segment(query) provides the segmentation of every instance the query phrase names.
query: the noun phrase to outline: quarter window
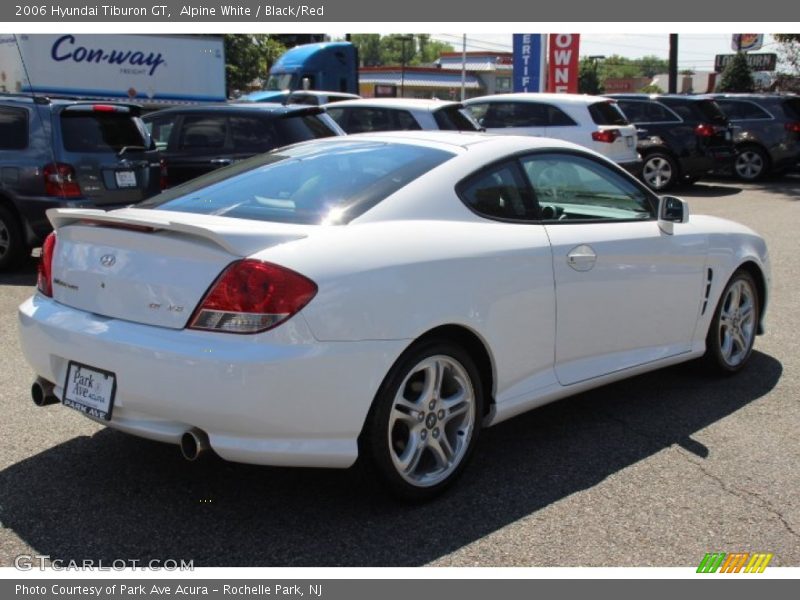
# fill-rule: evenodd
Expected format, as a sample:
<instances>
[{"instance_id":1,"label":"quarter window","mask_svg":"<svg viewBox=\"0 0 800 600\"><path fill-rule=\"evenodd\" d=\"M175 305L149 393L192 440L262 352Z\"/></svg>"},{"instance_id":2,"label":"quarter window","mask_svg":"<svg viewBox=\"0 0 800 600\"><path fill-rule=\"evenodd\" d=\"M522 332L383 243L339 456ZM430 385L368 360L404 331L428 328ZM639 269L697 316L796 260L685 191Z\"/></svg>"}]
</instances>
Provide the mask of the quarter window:
<instances>
[{"instance_id":1,"label":"quarter window","mask_svg":"<svg viewBox=\"0 0 800 600\"><path fill-rule=\"evenodd\" d=\"M543 221L621 221L649 219L655 217L655 201L650 195L620 174L597 161L581 156L563 153L529 155L521 160L524 172L533 188Z\"/></svg>"},{"instance_id":2,"label":"quarter window","mask_svg":"<svg viewBox=\"0 0 800 600\"><path fill-rule=\"evenodd\" d=\"M0 150L20 150L26 148L28 144L28 130L27 111L23 109L5 108L0 108Z\"/></svg>"},{"instance_id":3,"label":"quarter window","mask_svg":"<svg viewBox=\"0 0 800 600\"><path fill-rule=\"evenodd\" d=\"M462 182L457 188L458 194L467 206L480 215L495 219L502 219L531 221L537 218L535 206L531 200L527 185L521 176L515 162L507 162L479 172Z\"/></svg>"}]
</instances>

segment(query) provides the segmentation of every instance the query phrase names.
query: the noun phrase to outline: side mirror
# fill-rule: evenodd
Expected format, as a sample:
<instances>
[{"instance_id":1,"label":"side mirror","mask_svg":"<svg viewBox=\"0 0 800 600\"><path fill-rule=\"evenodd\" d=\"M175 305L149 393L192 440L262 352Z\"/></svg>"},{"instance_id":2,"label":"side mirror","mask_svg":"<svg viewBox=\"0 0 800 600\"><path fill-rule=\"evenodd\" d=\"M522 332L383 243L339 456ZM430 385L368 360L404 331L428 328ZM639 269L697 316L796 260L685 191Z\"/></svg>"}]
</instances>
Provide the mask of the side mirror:
<instances>
[{"instance_id":1,"label":"side mirror","mask_svg":"<svg viewBox=\"0 0 800 600\"><path fill-rule=\"evenodd\" d=\"M688 204L681 199L673 196L664 196L659 198L658 218L659 226L665 234L673 234L673 223L688 223L689 219L689 211Z\"/></svg>"}]
</instances>

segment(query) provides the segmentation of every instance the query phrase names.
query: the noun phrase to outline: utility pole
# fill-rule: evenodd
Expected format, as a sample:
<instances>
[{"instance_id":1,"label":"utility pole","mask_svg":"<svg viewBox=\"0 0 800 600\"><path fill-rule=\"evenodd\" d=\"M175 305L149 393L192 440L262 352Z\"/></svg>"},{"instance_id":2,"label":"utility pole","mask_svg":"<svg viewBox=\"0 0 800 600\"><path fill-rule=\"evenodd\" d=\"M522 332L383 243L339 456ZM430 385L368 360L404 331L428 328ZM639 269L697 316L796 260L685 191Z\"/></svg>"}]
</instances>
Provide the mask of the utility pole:
<instances>
[{"instance_id":1,"label":"utility pole","mask_svg":"<svg viewBox=\"0 0 800 600\"><path fill-rule=\"evenodd\" d=\"M669 38L670 42L669 51L669 75L668 92L672 94L677 93L678 61L678 34L670 34Z\"/></svg>"},{"instance_id":2,"label":"utility pole","mask_svg":"<svg viewBox=\"0 0 800 600\"><path fill-rule=\"evenodd\" d=\"M465 98L466 71L466 42L467 44L466 34L463 34L462 45L462 62L461 85L461 102L464 102Z\"/></svg>"},{"instance_id":3,"label":"utility pole","mask_svg":"<svg viewBox=\"0 0 800 600\"><path fill-rule=\"evenodd\" d=\"M404 35L406 36L399 36L398 38L401 42L401 81L400 98L404 97L404 81L406 61L405 44L409 41L413 41L413 36Z\"/></svg>"}]
</instances>

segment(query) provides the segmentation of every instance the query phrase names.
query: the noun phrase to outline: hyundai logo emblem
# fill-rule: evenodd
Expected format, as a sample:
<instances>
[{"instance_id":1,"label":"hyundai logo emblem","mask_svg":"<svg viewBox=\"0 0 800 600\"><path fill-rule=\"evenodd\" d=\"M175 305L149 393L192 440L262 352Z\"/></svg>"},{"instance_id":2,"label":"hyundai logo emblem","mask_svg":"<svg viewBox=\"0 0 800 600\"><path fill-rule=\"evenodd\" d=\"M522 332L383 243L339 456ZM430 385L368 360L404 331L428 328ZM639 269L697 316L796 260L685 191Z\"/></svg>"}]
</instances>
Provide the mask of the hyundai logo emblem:
<instances>
[{"instance_id":1,"label":"hyundai logo emblem","mask_svg":"<svg viewBox=\"0 0 800 600\"><path fill-rule=\"evenodd\" d=\"M106 254L101 257L100 260L101 265L105 267L110 267L114 265L116 261L115 255L110 254Z\"/></svg>"}]
</instances>

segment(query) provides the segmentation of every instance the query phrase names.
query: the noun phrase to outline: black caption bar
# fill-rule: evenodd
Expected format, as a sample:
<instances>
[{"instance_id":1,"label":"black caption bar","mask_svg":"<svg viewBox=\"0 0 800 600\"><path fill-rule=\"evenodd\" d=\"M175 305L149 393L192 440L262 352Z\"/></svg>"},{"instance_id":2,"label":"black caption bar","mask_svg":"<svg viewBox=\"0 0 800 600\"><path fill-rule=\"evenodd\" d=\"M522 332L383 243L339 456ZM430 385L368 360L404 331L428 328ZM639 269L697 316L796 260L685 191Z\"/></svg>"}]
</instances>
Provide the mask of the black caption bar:
<instances>
[{"instance_id":1,"label":"black caption bar","mask_svg":"<svg viewBox=\"0 0 800 600\"><path fill-rule=\"evenodd\" d=\"M228 3L208 0L181 1L175 0L120 0L95 3L90 0L15 1L0 4L0 22L140 22L144 21L177 22L388 22L527 22L532 23L568 21L597 22L649 22L654 20L674 22L752 22L754 18L754 3L741 0L729 0L724 3L689 0L672 0L666 13L641 0L607 0L603 2L588 2L581 0L563 2L520 2L516 0L494 0L488 3L472 0L456 3L441 2L433 3L428 0L301 0L277 0L270 2L243 0ZM761 22L791 23L798 17L798 5L780 0L759 0L755 17Z\"/></svg>"}]
</instances>

